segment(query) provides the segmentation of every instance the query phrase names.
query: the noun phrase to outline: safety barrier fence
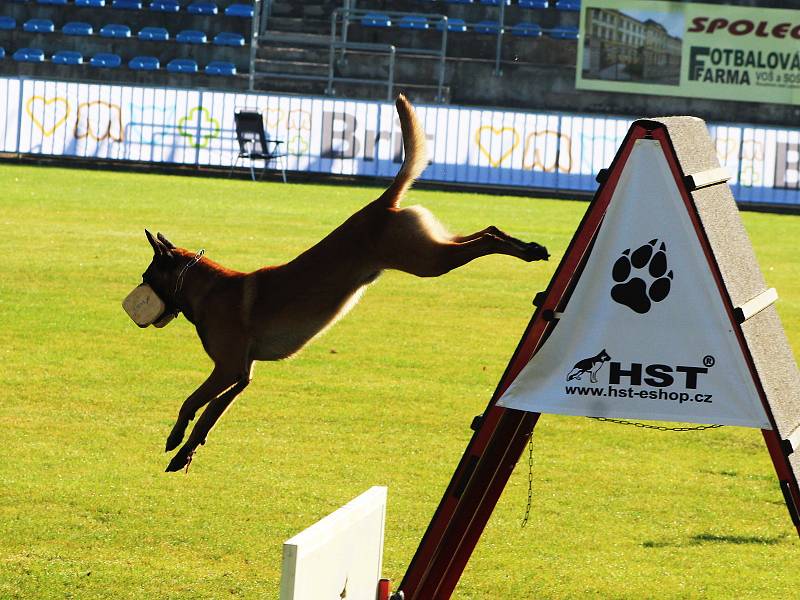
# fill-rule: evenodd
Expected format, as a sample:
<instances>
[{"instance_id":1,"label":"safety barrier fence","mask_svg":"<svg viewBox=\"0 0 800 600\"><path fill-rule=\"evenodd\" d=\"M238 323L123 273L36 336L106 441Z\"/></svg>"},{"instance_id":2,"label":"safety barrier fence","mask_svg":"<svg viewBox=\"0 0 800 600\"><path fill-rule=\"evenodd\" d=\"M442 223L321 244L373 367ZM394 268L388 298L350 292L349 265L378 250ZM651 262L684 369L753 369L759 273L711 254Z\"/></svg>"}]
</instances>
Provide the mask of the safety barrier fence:
<instances>
[{"instance_id":1,"label":"safety barrier fence","mask_svg":"<svg viewBox=\"0 0 800 600\"><path fill-rule=\"evenodd\" d=\"M268 136L286 141L288 170L352 176L393 177L402 159L402 140L394 107L390 103L323 98L14 78L0 78L0 96L3 100L4 118L0 120L0 152L19 154L177 164L204 167L231 167L238 152L233 116L236 108L256 109L263 114ZM416 107L428 137L431 163L421 179L433 182L542 190L563 193L592 192L596 187L595 174L609 165L630 124L630 119L592 115L543 113L433 105ZM709 124L721 163L728 169L735 197L741 202L800 208L800 130L732 124Z\"/></svg>"}]
</instances>

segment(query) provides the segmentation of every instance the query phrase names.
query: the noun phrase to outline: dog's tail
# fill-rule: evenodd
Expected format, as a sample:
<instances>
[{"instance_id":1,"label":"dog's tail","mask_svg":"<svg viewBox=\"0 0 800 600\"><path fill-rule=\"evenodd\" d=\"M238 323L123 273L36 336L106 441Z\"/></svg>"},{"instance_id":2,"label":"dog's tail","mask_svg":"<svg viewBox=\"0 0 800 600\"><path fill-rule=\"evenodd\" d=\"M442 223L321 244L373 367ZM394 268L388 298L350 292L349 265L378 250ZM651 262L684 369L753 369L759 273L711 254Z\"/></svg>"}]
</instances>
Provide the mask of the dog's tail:
<instances>
[{"instance_id":1,"label":"dog's tail","mask_svg":"<svg viewBox=\"0 0 800 600\"><path fill-rule=\"evenodd\" d=\"M398 206L405 193L427 166L427 143L424 131L417 118L413 107L403 94L399 94L396 100L396 106L400 121L405 155L404 161L393 182L377 201L387 207L394 207Z\"/></svg>"}]
</instances>

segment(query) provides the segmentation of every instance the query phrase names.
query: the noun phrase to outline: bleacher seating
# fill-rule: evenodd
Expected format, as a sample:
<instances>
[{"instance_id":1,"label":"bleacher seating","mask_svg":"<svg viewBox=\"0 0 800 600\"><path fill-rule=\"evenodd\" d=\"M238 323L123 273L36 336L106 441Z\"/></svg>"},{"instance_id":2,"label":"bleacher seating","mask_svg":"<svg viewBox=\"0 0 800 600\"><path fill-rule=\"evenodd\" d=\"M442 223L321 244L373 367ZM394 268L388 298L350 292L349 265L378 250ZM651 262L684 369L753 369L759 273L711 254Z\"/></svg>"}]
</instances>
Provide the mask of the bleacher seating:
<instances>
[{"instance_id":1,"label":"bleacher seating","mask_svg":"<svg viewBox=\"0 0 800 600\"><path fill-rule=\"evenodd\" d=\"M33 71L16 71L42 76L95 78L103 81L172 82L184 86L201 85L213 85L206 75L219 82L224 75L231 80L225 86L244 87L247 79L233 76L249 70L249 41L252 23L253 5L242 0L149 0L145 1L131 0L32 0L13 2L0 0L0 44L15 61L43 63ZM84 63L103 68L65 71L65 65L74 65L79 54ZM15 73L12 62L7 62L0 73ZM166 66L174 60L172 70ZM177 79L171 73L181 74Z\"/></svg>"},{"instance_id":2,"label":"bleacher seating","mask_svg":"<svg viewBox=\"0 0 800 600\"><path fill-rule=\"evenodd\" d=\"M501 28L500 23L495 21L480 21L474 25L474 30L476 33L488 35L497 35Z\"/></svg>"},{"instance_id":3,"label":"bleacher seating","mask_svg":"<svg viewBox=\"0 0 800 600\"><path fill-rule=\"evenodd\" d=\"M212 15L218 15L218 9L217 5L213 2L193 2L187 6L187 10L190 14L211 16Z\"/></svg>"},{"instance_id":4,"label":"bleacher seating","mask_svg":"<svg viewBox=\"0 0 800 600\"><path fill-rule=\"evenodd\" d=\"M521 8L534 9L544 9L548 8L548 0L518 0L518 3Z\"/></svg>"},{"instance_id":5,"label":"bleacher seating","mask_svg":"<svg viewBox=\"0 0 800 600\"><path fill-rule=\"evenodd\" d=\"M449 18L447 21L441 20L436 24L436 30L441 31L446 27L448 32L467 32L467 27L466 23L463 19L457 18Z\"/></svg>"},{"instance_id":6,"label":"bleacher seating","mask_svg":"<svg viewBox=\"0 0 800 600\"><path fill-rule=\"evenodd\" d=\"M13 57L14 60L20 62L43 62L45 59L45 55L43 49L33 48L21 48L14 52Z\"/></svg>"},{"instance_id":7,"label":"bleacher seating","mask_svg":"<svg viewBox=\"0 0 800 600\"><path fill-rule=\"evenodd\" d=\"M567 40L577 40L579 36L579 31L577 27L566 26L562 27L554 28L548 31L549 36L554 39Z\"/></svg>"},{"instance_id":8,"label":"bleacher seating","mask_svg":"<svg viewBox=\"0 0 800 600\"><path fill-rule=\"evenodd\" d=\"M364 15L361 19L361 25L365 27L372 27L387 28L392 26L392 21L388 16L382 13L372 13Z\"/></svg>"},{"instance_id":9,"label":"bleacher seating","mask_svg":"<svg viewBox=\"0 0 800 600\"><path fill-rule=\"evenodd\" d=\"M555 4L555 8L558 10L575 12L580 11L581 3L580 5L580 0L556 0Z\"/></svg>"},{"instance_id":10,"label":"bleacher seating","mask_svg":"<svg viewBox=\"0 0 800 600\"><path fill-rule=\"evenodd\" d=\"M51 33L55 31L54 23L49 19L43 19L35 18L27 21L23 24L23 31L31 33Z\"/></svg>"},{"instance_id":11,"label":"bleacher seating","mask_svg":"<svg viewBox=\"0 0 800 600\"><path fill-rule=\"evenodd\" d=\"M99 32L99 35L103 37L116 38L131 38L131 29L129 26L122 24L109 24L102 27Z\"/></svg>"},{"instance_id":12,"label":"bleacher seating","mask_svg":"<svg viewBox=\"0 0 800 600\"><path fill-rule=\"evenodd\" d=\"M192 30L184 30L175 35L175 40L180 43L193 44L203 44L207 43L207 37L204 31Z\"/></svg>"},{"instance_id":13,"label":"bleacher seating","mask_svg":"<svg viewBox=\"0 0 800 600\"><path fill-rule=\"evenodd\" d=\"M90 65L94 67L103 68L115 68L119 67L122 61L119 55L112 53L98 53L90 58Z\"/></svg>"},{"instance_id":14,"label":"bleacher seating","mask_svg":"<svg viewBox=\"0 0 800 600\"><path fill-rule=\"evenodd\" d=\"M224 32L220 32L213 38L213 44L224 46L245 46L245 40L243 36L236 33Z\"/></svg>"},{"instance_id":15,"label":"bleacher seating","mask_svg":"<svg viewBox=\"0 0 800 600\"><path fill-rule=\"evenodd\" d=\"M129 69L143 71L157 71L160 67L160 63L157 57L151 56L136 56L128 62Z\"/></svg>"},{"instance_id":16,"label":"bleacher seating","mask_svg":"<svg viewBox=\"0 0 800 600\"><path fill-rule=\"evenodd\" d=\"M232 63L221 61L213 61L207 65L204 70L207 75L222 76L232 76L236 74L236 66Z\"/></svg>"},{"instance_id":17,"label":"bleacher seating","mask_svg":"<svg viewBox=\"0 0 800 600\"><path fill-rule=\"evenodd\" d=\"M198 66L196 61L192 59L172 59L167 65L167 70L174 73L196 73L198 70Z\"/></svg>"},{"instance_id":18,"label":"bleacher seating","mask_svg":"<svg viewBox=\"0 0 800 600\"><path fill-rule=\"evenodd\" d=\"M179 12L181 7L179 2L175 0L161 0L159 1L154 1L150 3L150 10L163 12L170 13L175 13Z\"/></svg>"},{"instance_id":19,"label":"bleacher seating","mask_svg":"<svg viewBox=\"0 0 800 600\"><path fill-rule=\"evenodd\" d=\"M511 28L511 34L516 36L525 37L542 37L542 29L538 24L530 22L522 22L515 25Z\"/></svg>"},{"instance_id":20,"label":"bleacher seating","mask_svg":"<svg viewBox=\"0 0 800 600\"><path fill-rule=\"evenodd\" d=\"M142 1L136 0L113 0L112 6L117 9L132 10L141 10L143 5Z\"/></svg>"},{"instance_id":21,"label":"bleacher seating","mask_svg":"<svg viewBox=\"0 0 800 600\"><path fill-rule=\"evenodd\" d=\"M55 53L51 58L52 62L56 64L71 65L78 65L83 63L83 57L80 52L74 51L63 50Z\"/></svg>"},{"instance_id":22,"label":"bleacher seating","mask_svg":"<svg viewBox=\"0 0 800 600\"><path fill-rule=\"evenodd\" d=\"M227 16L230 16L242 18L253 18L253 4L232 4L227 7L224 14Z\"/></svg>"},{"instance_id":23,"label":"bleacher seating","mask_svg":"<svg viewBox=\"0 0 800 600\"><path fill-rule=\"evenodd\" d=\"M398 22L398 26L404 29L427 30L431 26L426 16L407 15L400 18Z\"/></svg>"},{"instance_id":24,"label":"bleacher seating","mask_svg":"<svg viewBox=\"0 0 800 600\"><path fill-rule=\"evenodd\" d=\"M62 29L62 33L66 35L77 36L89 36L93 34L93 28L90 23L73 21L65 23Z\"/></svg>"},{"instance_id":25,"label":"bleacher seating","mask_svg":"<svg viewBox=\"0 0 800 600\"><path fill-rule=\"evenodd\" d=\"M138 34L138 39L142 40L159 41L165 41L169 40L169 32L164 27L145 27L140 30Z\"/></svg>"}]
</instances>

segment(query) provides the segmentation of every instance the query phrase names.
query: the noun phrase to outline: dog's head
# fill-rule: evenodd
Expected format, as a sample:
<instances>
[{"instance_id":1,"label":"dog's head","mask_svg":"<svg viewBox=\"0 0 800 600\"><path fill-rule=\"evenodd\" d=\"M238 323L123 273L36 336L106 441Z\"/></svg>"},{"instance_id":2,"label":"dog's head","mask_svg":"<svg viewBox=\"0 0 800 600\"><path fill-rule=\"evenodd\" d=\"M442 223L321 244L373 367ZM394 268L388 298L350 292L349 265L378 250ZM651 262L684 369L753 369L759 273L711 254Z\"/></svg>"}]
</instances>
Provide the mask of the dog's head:
<instances>
[{"instance_id":1,"label":"dog's head","mask_svg":"<svg viewBox=\"0 0 800 600\"><path fill-rule=\"evenodd\" d=\"M145 234L154 252L153 258L142 276L142 284L135 289L126 299L123 306L134 321L141 327L146 327L151 324L159 328L164 326L177 316L179 310L176 305L175 294L176 284L183 259L180 249L176 248L169 240L160 233L155 237L146 229Z\"/></svg>"},{"instance_id":2,"label":"dog's head","mask_svg":"<svg viewBox=\"0 0 800 600\"><path fill-rule=\"evenodd\" d=\"M145 234L154 251L154 255L149 265L142 276L143 282L151 287L165 302L172 297L172 292L174 288L178 273L179 263L177 249L167 238L160 233L155 237L145 228Z\"/></svg>"}]
</instances>

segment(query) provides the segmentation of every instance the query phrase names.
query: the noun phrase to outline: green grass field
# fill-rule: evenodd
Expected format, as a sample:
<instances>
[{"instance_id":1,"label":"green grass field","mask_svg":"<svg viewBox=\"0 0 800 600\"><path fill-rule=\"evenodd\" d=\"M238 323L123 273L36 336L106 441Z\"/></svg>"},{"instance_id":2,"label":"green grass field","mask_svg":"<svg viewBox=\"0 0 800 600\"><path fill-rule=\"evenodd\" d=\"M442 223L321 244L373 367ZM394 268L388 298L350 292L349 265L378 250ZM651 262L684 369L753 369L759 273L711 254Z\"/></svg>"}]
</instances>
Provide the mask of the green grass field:
<instances>
[{"instance_id":1,"label":"green grass field","mask_svg":"<svg viewBox=\"0 0 800 600\"><path fill-rule=\"evenodd\" d=\"M586 203L411 190L409 201L425 204L455 231L469 232L493 223L519 237L548 245L552 262L527 264L505 257L486 257L440 279L422 280L394 272L385 273L348 317L292 361L258 364L253 381L199 451L188 475L165 473L164 442L182 401L211 370L192 327L182 318L162 330L139 330L121 310L121 300L138 282L152 254L143 234L145 226L241 271L291 259L376 195L376 188L280 184L4 165L0 165L3 197L0 207L0 376L0 598L277 598L282 542L374 484L389 485L384 573L398 583L469 439L471 417L482 412L532 312L531 298L547 284L585 208ZM800 587L799 546L759 431L733 427L699 433L650 432L578 418L544 415L536 428L533 511L527 529L520 528L527 495L527 464L519 463L455 593L459 599L553 598L787 598ZM796 258L799 217L746 213L743 217L768 282L781 293L778 309L796 355L800 354L800 265Z\"/></svg>"}]
</instances>

